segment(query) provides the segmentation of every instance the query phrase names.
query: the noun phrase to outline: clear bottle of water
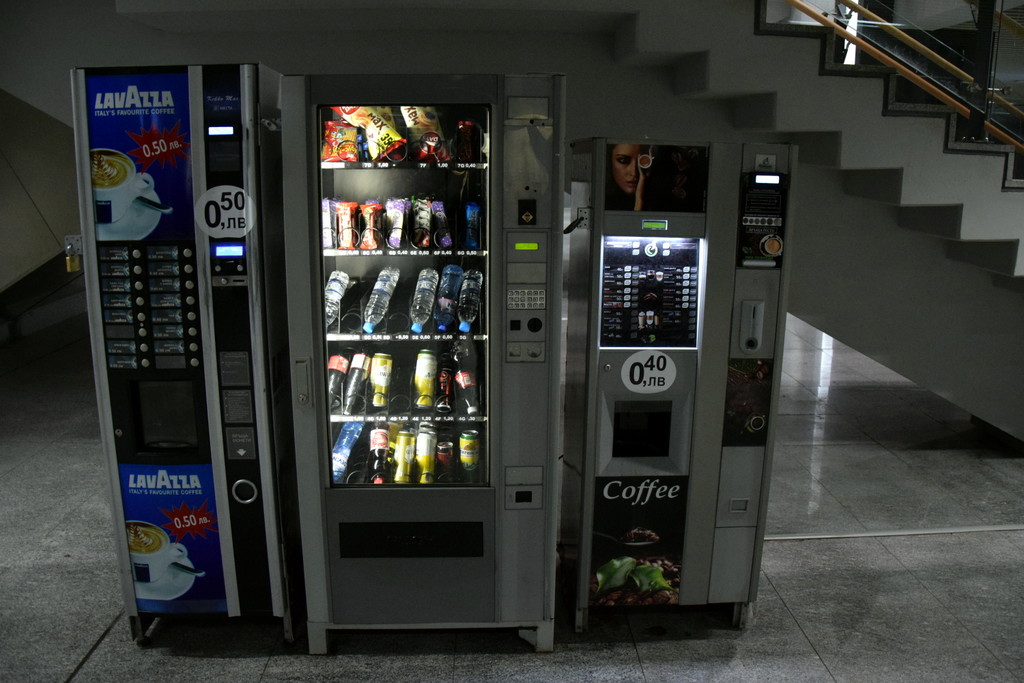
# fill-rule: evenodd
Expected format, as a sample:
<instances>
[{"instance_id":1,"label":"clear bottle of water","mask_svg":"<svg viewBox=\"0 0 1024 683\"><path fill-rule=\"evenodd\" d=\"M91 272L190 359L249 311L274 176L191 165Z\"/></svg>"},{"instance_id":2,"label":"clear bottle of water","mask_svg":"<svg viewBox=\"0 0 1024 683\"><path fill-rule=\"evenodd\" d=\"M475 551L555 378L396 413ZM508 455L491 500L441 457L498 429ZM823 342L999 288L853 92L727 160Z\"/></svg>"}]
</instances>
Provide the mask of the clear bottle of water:
<instances>
[{"instance_id":1,"label":"clear bottle of water","mask_svg":"<svg viewBox=\"0 0 1024 683\"><path fill-rule=\"evenodd\" d=\"M331 327L338 318L340 311L340 303L350 283L349 276L344 271L336 270L331 273L326 286L324 295L325 303L325 318L327 330Z\"/></svg>"},{"instance_id":2,"label":"clear bottle of water","mask_svg":"<svg viewBox=\"0 0 1024 683\"><path fill-rule=\"evenodd\" d=\"M437 271L432 268L424 268L419 274L410 308L411 330L414 334L421 334L425 323L430 319L433 310L439 278Z\"/></svg>"},{"instance_id":3,"label":"clear bottle of water","mask_svg":"<svg viewBox=\"0 0 1024 683\"><path fill-rule=\"evenodd\" d=\"M437 306L434 315L438 330L445 333L449 327L456 320L457 299L461 286L464 273L461 267L452 263L443 269L438 290Z\"/></svg>"},{"instance_id":4,"label":"clear bottle of water","mask_svg":"<svg viewBox=\"0 0 1024 683\"><path fill-rule=\"evenodd\" d=\"M372 291L364 312L364 320L363 329L365 333L372 334L376 325L380 323L387 311L389 304L401 271L395 266L388 266L381 270Z\"/></svg>"},{"instance_id":5,"label":"clear bottle of water","mask_svg":"<svg viewBox=\"0 0 1024 683\"><path fill-rule=\"evenodd\" d=\"M481 300L481 294L483 283L483 273L478 270L472 269L465 272L463 281L460 291L458 304L459 332L468 333L479 312Z\"/></svg>"}]
</instances>

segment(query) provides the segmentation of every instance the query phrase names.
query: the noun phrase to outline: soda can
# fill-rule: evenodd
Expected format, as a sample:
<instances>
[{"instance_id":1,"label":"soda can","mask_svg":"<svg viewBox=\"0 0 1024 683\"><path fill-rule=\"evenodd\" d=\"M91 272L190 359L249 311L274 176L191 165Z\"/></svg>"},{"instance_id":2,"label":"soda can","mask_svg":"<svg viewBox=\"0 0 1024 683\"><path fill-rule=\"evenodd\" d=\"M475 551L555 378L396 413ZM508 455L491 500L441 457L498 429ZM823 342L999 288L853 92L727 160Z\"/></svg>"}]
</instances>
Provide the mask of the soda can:
<instances>
[{"instance_id":1,"label":"soda can","mask_svg":"<svg viewBox=\"0 0 1024 683\"><path fill-rule=\"evenodd\" d=\"M389 477L393 479L394 472L396 468L395 456L397 445L397 436L403 427L403 423L399 421L388 422L388 448L387 461L389 470Z\"/></svg>"},{"instance_id":2,"label":"soda can","mask_svg":"<svg viewBox=\"0 0 1024 683\"><path fill-rule=\"evenodd\" d=\"M391 354L378 353L373 356L371 363L370 376L372 391L371 405L376 409L383 409L388 407L388 396L393 364Z\"/></svg>"},{"instance_id":3,"label":"soda can","mask_svg":"<svg viewBox=\"0 0 1024 683\"><path fill-rule=\"evenodd\" d=\"M427 350L422 350L418 353L414 374L415 408L419 410L429 410L433 408L435 391L434 383L437 373L437 358L433 351Z\"/></svg>"},{"instance_id":4,"label":"soda can","mask_svg":"<svg viewBox=\"0 0 1024 683\"><path fill-rule=\"evenodd\" d=\"M411 431L402 429L398 434L396 439L395 458L395 464L394 483L412 483L413 470L416 460L415 454L416 440L416 435Z\"/></svg>"},{"instance_id":5,"label":"soda can","mask_svg":"<svg viewBox=\"0 0 1024 683\"><path fill-rule=\"evenodd\" d=\"M437 440L436 432L430 425L421 425L420 430L416 438L415 456L419 475L418 480L420 484L432 484L435 480L435 451Z\"/></svg>"},{"instance_id":6,"label":"soda can","mask_svg":"<svg viewBox=\"0 0 1024 683\"><path fill-rule=\"evenodd\" d=\"M457 462L454 452L454 445L452 441L438 441L435 454L436 465L435 480L440 483L445 482L455 482L457 479Z\"/></svg>"},{"instance_id":7,"label":"soda can","mask_svg":"<svg viewBox=\"0 0 1024 683\"><path fill-rule=\"evenodd\" d=\"M468 430L462 432L459 439L460 457L459 459L464 481L468 483L477 483L479 480L480 447L479 432L476 430Z\"/></svg>"}]
</instances>

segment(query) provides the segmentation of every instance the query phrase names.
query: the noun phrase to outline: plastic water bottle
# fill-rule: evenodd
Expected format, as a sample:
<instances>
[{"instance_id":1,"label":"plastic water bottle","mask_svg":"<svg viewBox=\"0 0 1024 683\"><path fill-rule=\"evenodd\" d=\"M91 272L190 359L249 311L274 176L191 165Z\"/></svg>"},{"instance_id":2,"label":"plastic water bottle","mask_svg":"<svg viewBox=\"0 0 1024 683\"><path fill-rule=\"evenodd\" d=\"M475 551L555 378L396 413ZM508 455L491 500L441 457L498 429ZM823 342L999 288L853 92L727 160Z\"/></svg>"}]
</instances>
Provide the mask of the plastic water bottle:
<instances>
[{"instance_id":1,"label":"plastic water bottle","mask_svg":"<svg viewBox=\"0 0 1024 683\"><path fill-rule=\"evenodd\" d=\"M482 220L481 213L481 208L478 203L470 201L465 204L464 211L464 228L463 247L466 249L479 249L480 245L481 224Z\"/></svg>"},{"instance_id":2,"label":"plastic water bottle","mask_svg":"<svg viewBox=\"0 0 1024 683\"><path fill-rule=\"evenodd\" d=\"M425 323L430 319L433 310L439 278L437 271L431 268L424 268L419 274L410 309L411 331L416 334L421 334Z\"/></svg>"},{"instance_id":3,"label":"plastic water bottle","mask_svg":"<svg viewBox=\"0 0 1024 683\"><path fill-rule=\"evenodd\" d=\"M340 303L349 286L350 282L349 276L344 271L336 270L331 273L325 288L325 314L326 326L328 329L337 321L340 310Z\"/></svg>"},{"instance_id":4,"label":"plastic water bottle","mask_svg":"<svg viewBox=\"0 0 1024 683\"><path fill-rule=\"evenodd\" d=\"M376 325L380 323L386 313L401 271L395 266L388 266L381 270L372 291L364 312L364 320L363 329L365 333L372 334Z\"/></svg>"},{"instance_id":5,"label":"plastic water bottle","mask_svg":"<svg viewBox=\"0 0 1024 683\"><path fill-rule=\"evenodd\" d=\"M461 287L463 276L463 270L459 265L450 264L443 269L438 292L437 307L434 313L438 331L445 332L456 319L457 299Z\"/></svg>"},{"instance_id":6,"label":"plastic water bottle","mask_svg":"<svg viewBox=\"0 0 1024 683\"><path fill-rule=\"evenodd\" d=\"M335 484L344 484L347 466L353 446L358 439L364 426L364 422L345 422L332 449L332 477Z\"/></svg>"},{"instance_id":7,"label":"plastic water bottle","mask_svg":"<svg viewBox=\"0 0 1024 683\"><path fill-rule=\"evenodd\" d=\"M481 299L481 292L483 284L483 274L478 270L472 269L465 272L463 281L460 291L458 304L459 332L468 333L479 312Z\"/></svg>"}]
</instances>

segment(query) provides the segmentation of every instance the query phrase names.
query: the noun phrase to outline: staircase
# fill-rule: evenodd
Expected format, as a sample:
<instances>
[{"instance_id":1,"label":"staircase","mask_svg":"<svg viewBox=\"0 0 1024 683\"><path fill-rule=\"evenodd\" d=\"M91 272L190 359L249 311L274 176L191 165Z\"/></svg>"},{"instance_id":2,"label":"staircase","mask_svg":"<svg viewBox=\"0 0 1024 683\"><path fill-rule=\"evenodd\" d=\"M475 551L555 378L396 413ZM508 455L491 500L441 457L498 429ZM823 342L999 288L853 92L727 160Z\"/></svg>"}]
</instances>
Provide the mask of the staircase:
<instances>
[{"instance_id":1,"label":"staircase","mask_svg":"<svg viewBox=\"0 0 1024 683\"><path fill-rule=\"evenodd\" d=\"M831 32L822 27L755 25L755 3L725 0L704 16L680 9L677 17L644 11L615 35L615 54L621 62L648 67L661 63L672 69L675 93L680 100L725 100L730 102L734 127L755 135L778 135L799 145L795 231L791 235L790 312L974 414L978 420L1022 440L1024 419L1016 409L1024 367L1018 350L1024 335L1024 196L1009 179L1013 148L1004 145L951 143L955 119L945 107L926 104L900 107L892 96L896 84L889 68L831 65ZM825 237L819 233L834 221L844 224ZM686 42L672 29L685 24Z\"/></svg>"}]
</instances>

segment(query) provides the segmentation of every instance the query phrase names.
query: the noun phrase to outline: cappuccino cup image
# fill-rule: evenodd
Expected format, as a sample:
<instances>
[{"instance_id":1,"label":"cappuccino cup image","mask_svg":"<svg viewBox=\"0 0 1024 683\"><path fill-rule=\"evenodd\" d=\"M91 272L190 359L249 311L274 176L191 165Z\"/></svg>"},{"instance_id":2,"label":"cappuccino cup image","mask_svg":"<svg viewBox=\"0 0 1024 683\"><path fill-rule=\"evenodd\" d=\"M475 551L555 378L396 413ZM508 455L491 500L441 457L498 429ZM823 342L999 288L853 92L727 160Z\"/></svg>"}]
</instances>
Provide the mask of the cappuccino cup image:
<instances>
[{"instance_id":1,"label":"cappuccino cup image","mask_svg":"<svg viewBox=\"0 0 1024 683\"><path fill-rule=\"evenodd\" d=\"M90 149L90 167L96 223L114 223L123 217L135 199L144 193L152 190L154 184L151 176L146 173L138 173L133 160L120 151L103 148Z\"/></svg>"},{"instance_id":2,"label":"cappuccino cup image","mask_svg":"<svg viewBox=\"0 0 1024 683\"><path fill-rule=\"evenodd\" d=\"M153 583L162 579L174 562L179 562L187 557L187 551L183 545L172 542L166 532L156 525L142 521L126 521L126 532L132 568L133 579L139 583Z\"/></svg>"}]
</instances>

